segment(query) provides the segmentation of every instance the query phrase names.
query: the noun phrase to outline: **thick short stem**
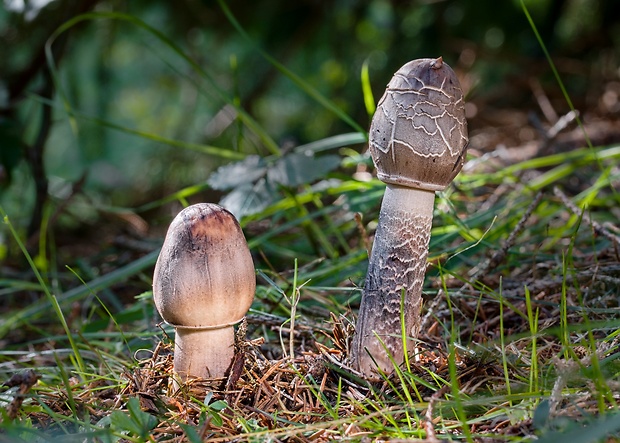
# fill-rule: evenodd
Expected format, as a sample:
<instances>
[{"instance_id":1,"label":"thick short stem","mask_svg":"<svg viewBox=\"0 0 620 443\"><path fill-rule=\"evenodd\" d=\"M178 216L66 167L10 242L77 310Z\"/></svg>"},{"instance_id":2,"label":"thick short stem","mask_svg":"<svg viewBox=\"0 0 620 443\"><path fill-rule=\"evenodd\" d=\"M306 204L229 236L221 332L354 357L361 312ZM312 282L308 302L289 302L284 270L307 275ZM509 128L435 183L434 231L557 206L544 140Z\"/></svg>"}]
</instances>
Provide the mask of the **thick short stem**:
<instances>
[{"instance_id":1,"label":"thick short stem","mask_svg":"<svg viewBox=\"0 0 620 443\"><path fill-rule=\"evenodd\" d=\"M390 356L398 366L404 362L403 330L401 323L401 300L404 295L402 316L404 319L408 353L414 350L414 340L419 333L422 288L426 269L434 202L435 192L392 185L388 185L383 200L371 255L354 338L351 351L353 367L372 379L377 377L377 366L386 373L390 373L395 369Z\"/></svg>"},{"instance_id":2,"label":"thick short stem","mask_svg":"<svg viewBox=\"0 0 620 443\"><path fill-rule=\"evenodd\" d=\"M192 329L180 328L176 329L174 360L174 370L182 381L192 378L222 378L230 366L234 356L234 328L230 326L218 329Z\"/></svg>"}]
</instances>

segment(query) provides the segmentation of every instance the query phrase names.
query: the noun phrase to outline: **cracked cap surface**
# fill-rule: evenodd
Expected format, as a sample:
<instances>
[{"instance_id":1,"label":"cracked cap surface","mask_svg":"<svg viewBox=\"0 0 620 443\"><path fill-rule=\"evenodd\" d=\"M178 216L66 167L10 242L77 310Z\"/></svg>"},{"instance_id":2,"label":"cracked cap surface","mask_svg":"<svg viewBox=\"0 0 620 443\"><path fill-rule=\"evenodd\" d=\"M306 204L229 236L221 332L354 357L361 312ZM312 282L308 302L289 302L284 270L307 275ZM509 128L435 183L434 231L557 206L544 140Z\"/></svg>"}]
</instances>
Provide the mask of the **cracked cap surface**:
<instances>
[{"instance_id":1,"label":"cracked cap surface","mask_svg":"<svg viewBox=\"0 0 620 443\"><path fill-rule=\"evenodd\" d=\"M378 171L378 178L387 183L433 191L445 189L462 168L468 143L467 126L463 96L460 85L455 73L441 58L435 59L421 59L410 61L397 71L389 83L384 94L379 102L370 127L369 139L370 151Z\"/></svg>"}]
</instances>

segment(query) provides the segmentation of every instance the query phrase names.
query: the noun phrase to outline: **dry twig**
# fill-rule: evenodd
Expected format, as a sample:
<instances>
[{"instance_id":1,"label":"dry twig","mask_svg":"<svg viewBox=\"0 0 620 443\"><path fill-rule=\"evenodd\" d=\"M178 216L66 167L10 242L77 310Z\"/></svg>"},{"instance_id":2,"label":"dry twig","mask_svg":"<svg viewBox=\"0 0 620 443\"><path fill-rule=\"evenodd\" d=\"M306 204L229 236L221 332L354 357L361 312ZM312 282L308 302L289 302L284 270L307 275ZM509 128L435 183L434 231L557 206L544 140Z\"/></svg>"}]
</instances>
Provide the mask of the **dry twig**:
<instances>
[{"instance_id":1,"label":"dry twig","mask_svg":"<svg viewBox=\"0 0 620 443\"><path fill-rule=\"evenodd\" d=\"M25 372L13 375L9 380L2 385L10 388L18 386L19 387L11 402L9 404L6 409L6 416L9 421L12 421L16 419L19 411L27 393L38 381L39 377L34 370L27 370Z\"/></svg>"},{"instance_id":2,"label":"dry twig","mask_svg":"<svg viewBox=\"0 0 620 443\"><path fill-rule=\"evenodd\" d=\"M596 234L601 235L608 239L613 243L616 249L620 244L620 237L612 233L590 217L590 215L581 210L557 185L554 189L554 194L558 197L571 212L582 219L587 224L592 227L592 228Z\"/></svg>"}]
</instances>

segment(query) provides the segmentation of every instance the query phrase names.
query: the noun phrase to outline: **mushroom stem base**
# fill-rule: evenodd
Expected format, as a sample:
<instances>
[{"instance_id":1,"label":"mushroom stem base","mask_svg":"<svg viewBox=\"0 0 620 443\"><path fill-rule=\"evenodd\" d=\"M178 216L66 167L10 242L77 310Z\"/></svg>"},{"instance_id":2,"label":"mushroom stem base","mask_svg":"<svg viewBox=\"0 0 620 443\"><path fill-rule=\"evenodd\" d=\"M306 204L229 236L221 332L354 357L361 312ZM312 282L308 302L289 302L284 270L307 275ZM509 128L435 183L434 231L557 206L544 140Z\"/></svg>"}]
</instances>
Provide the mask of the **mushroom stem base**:
<instances>
[{"instance_id":1,"label":"mushroom stem base","mask_svg":"<svg viewBox=\"0 0 620 443\"><path fill-rule=\"evenodd\" d=\"M410 353L414 351L415 341L419 332L422 290L426 269L435 194L433 192L393 185L388 185L383 200L376 232L354 337L351 350L352 366L370 378L377 378L377 368L388 374L394 370L394 366L404 363L405 349ZM404 327L400 319L404 319Z\"/></svg>"},{"instance_id":2,"label":"mushroom stem base","mask_svg":"<svg viewBox=\"0 0 620 443\"><path fill-rule=\"evenodd\" d=\"M219 329L207 330L178 328L176 332L174 358L174 370L182 381L192 378L201 378L206 379L223 377L230 366L234 356L234 342L235 336L234 328L230 326Z\"/></svg>"}]
</instances>

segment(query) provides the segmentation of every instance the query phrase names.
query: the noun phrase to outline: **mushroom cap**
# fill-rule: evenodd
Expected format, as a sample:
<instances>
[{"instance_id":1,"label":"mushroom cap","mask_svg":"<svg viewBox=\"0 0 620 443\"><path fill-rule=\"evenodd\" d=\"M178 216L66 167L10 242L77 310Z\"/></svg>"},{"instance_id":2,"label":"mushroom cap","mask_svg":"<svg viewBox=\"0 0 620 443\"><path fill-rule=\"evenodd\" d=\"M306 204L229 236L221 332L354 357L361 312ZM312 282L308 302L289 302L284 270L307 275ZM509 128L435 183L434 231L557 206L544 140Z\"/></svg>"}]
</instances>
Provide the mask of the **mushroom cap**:
<instances>
[{"instance_id":1,"label":"mushroom cap","mask_svg":"<svg viewBox=\"0 0 620 443\"><path fill-rule=\"evenodd\" d=\"M175 217L169 228L154 270L153 291L155 305L163 319L168 323L178 327L198 328L203 327L207 328L231 324L241 320L251 306L256 286L255 270L250 252L241 228L233 215L222 207L214 204L202 203L185 208Z\"/></svg>"},{"instance_id":2,"label":"mushroom cap","mask_svg":"<svg viewBox=\"0 0 620 443\"><path fill-rule=\"evenodd\" d=\"M435 59L421 59L410 61L398 70L390 81L373 117L370 129L369 140L370 151L378 171L378 178L387 183L433 191L445 189L462 168L468 143L467 126L462 90L455 73L441 58Z\"/></svg>"}]
</instances>

